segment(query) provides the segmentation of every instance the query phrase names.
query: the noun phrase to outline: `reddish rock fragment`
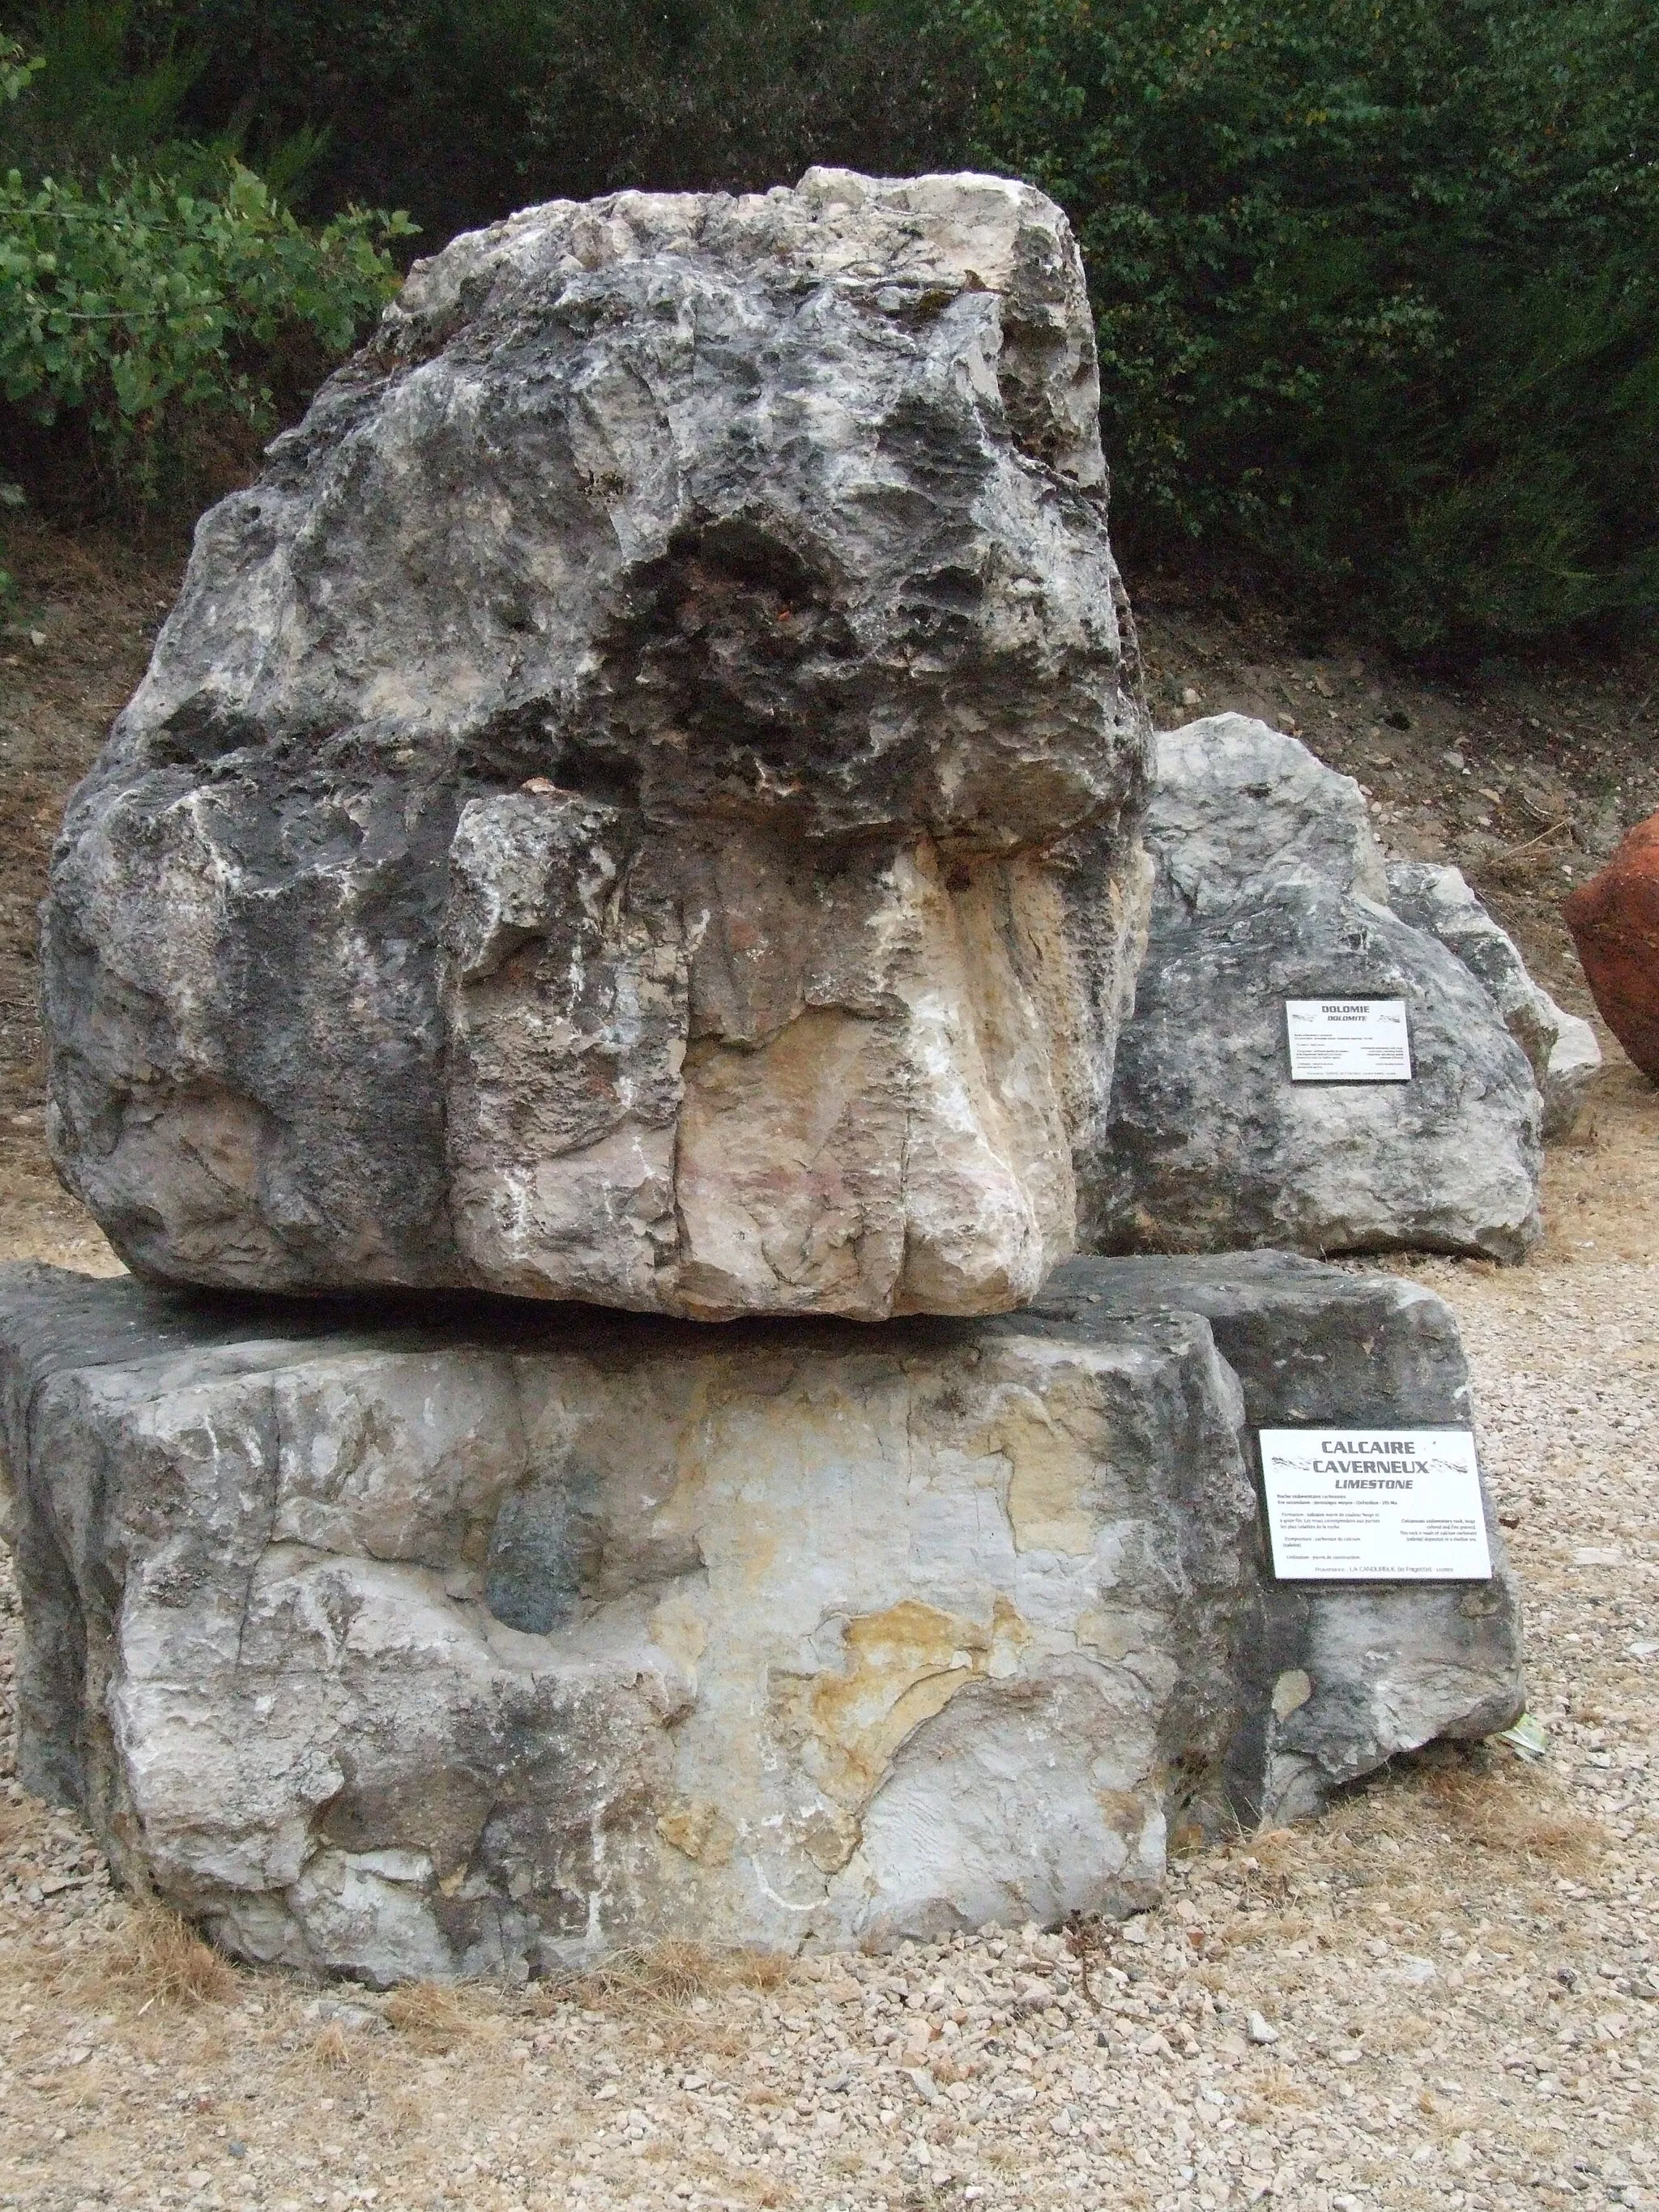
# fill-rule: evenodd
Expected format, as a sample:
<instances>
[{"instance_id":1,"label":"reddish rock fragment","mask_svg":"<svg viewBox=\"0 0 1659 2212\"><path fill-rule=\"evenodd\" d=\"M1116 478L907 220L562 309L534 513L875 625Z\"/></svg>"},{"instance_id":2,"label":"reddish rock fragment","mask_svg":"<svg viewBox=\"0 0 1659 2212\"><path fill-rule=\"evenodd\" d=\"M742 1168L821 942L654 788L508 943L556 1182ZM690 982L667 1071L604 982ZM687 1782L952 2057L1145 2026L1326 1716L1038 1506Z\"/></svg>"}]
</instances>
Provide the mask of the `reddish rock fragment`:
<instances>
[{"instance_id":1,"label":"reddish rock fragment","mask_svg":"<svg viewBox=\"0 0 1659 2212\"><path fill-rule=\"evenodd\" d=\"M1659 1083L1659 813L1638 824L1625 838L1605 869L1571 894L1562 908L1598 1009L1632 1061L1650 1079Z\"/></svg>"}]
</instances>

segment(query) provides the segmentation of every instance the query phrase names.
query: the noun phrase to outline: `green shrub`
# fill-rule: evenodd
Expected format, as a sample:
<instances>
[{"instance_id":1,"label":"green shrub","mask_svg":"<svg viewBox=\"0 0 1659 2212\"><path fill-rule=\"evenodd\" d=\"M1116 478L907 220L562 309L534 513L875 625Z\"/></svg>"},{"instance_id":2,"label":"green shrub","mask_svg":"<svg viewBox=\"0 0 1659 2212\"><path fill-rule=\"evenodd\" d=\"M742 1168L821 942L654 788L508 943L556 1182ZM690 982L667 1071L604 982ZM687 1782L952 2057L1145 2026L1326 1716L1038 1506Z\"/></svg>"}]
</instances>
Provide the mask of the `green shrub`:
<instances>
[{"instance_id":1,"label":"green shrub","mask_svg":"<svg viewBox=\"0 0 1659 2212\"><path fill-rule=\"evenodd\" d=\"M1122 533L1132 551L1174 554L1183 538L1244 540L1292 574L1315 603L1364 598L1399 643L1419 649L1649 615L1659 599L1659 15L1640 0L968 0L957 11L986 59L976 127L981 158L1037 178L1068 206L1089 263L1102 354L1104 430Z\"/></svg>"},{"instance_id":2,"label":"green shrub","mask_svg":"<svg viewBox=\"0 0 1659 2212\"><path fill-rule=\"evenodd\" d=\"M141 501L154 498L168 453L179 451L204 417L231 416L258 430L271 417L270 366L306 337L330 358L343 354L395 289L397 276L384 241L410 230L406 220L353 210L316 232L305 231L253 172L230 162L217 192L186 190L177 179L112 161L89 190L48 179L29 186L15 169L0 184L0 392L34 422L47 426L69 411L82 417L97 455Z\"/></svg>"},{"instance_id":3,"label":"green shrub","mask_svg":"<svg viewBox=\"0 0 1659 2212\"><path fill-rule=\"evenodd\" d=\"M0 101L12 103L27 88L34 75L45 64L43 57L27 55L19 42L0 34Z\"/></svg>"},{"instance_id":4,"label":"green shrub","mask_svg":"<svg viewBox=\"0 0 1659 2212\"><path fill-rule=\"evenodd\" d=\"M308 386L353 344L399 281L387 246L413 231L407 216L351 209L318 228L305 228L263 179L224 149L169 143L148 161L117 153L76 164L91 173L28 177L16 166L0 175L0 388L23 473L43 431L66 434L81 471L130 507L152 506L167 489L187 497L199 487L204 446L229 431L247 440L273 427L278 386ZM0 93L23 109L50 81L52 71L10 40L0 48ZM153 72L137 104L152 118L171 119L182 80L175 76L159 89ZM130 129L131 109L112 95L105 108ZM97 156L97 140L82 136L82 155ZM3 143L15 146L27 134L8 127Z\"/></svg>"}]
</instances>

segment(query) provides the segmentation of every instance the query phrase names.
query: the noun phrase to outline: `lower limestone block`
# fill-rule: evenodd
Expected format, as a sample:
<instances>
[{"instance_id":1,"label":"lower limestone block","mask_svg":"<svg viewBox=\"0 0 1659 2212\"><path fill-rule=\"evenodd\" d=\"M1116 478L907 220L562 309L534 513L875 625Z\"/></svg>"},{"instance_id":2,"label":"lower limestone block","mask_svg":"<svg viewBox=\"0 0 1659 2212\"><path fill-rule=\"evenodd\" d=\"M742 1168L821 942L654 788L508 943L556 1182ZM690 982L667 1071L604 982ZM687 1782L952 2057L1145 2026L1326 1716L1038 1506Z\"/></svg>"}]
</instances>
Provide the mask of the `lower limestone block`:
<instances>
[{"instance_id":1,"label":"lower limestone block","mask_svg":"<svg viewBox=\"0 0 1659 2212\"><path fill-rule=\"evenodd\" d=\"M1331 1790L1439 1736L1471 1741L1510 1724L1525 1707L1519 1589L1489 1498L1485 1498L1493 1578L1482 1584L1379 1585L1278 1583L1265 1571L1240 1659L1240 1725L1228 1753L1228 1793L1239 1816L1249 1821L1294 1819L1316 1811ZM1243 1393L1256 1475L1255 1430L1330 1421L1471 1427L1474 1419L1467 1365L1452 1310L1426 1286L1385 1274L1354 1274L1276 1251L1075 1262L1057 1272L1027 1321L1072 1325L1074 1314L1147 1316L1164 1309L1204 1315Z\"/></svg>"},{"instance_id":2,"label":"lower limestone block","mask_svg":"<svg viewBox=\"0 0 1659 2212\"><path fill-rule=\"evenodd\" d=\"M19 1682L22 1769L29 1787L82 1806L115 1858L244 1955L367 1978L533 1972L673 1935L788 1949L889 1942L968 1925L1141 1907L1157 1893L1170 1830L1218 1818L1229 1795L1303 1806L1356 1757L1510 1717L1516 1657L1513 1593L1502 1576L1484 1595L1480 1681L1392 1728L1352 1726L1346 1766L1326 1742L1374 1656L1335 1632L1364 1594L1291 1603L1266 1588L1247 1425L1273 1328L1293 1341L1293 1319L1232 1326L1224 1294L1182 1263L1127 1261L1061 1270L1039 1310L997 1321L703 1327L501 1302L346 1308L202 1299L28 1267L0 1270L0 1403L27 1634ZM1455 1613L1470 1594L1432 1593L1384 1613L1398 1638ZM1316 1266L1294 1277L1315 1310L1364 1281ZM1316 1686L1286 1721L1281 1676L1299 1666Z\"/></svg>"}]
</instances>

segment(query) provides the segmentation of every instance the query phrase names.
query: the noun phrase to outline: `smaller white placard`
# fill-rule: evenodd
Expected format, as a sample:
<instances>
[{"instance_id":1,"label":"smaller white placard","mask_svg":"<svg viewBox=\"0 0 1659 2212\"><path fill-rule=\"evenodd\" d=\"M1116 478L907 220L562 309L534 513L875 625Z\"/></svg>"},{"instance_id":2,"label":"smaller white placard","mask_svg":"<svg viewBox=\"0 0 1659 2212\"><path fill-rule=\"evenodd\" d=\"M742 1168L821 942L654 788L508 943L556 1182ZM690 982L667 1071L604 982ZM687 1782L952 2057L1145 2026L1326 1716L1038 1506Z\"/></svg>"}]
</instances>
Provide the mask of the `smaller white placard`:
<instances>
[{"instance_id":1,"label":"smaller white placard","mask_svg":"<svg viewBox=\"0 0 1659 2212\"><path fill-rule=\"evenodd\" d=\"M1395 1082L1413 1079L1405 1000L1399 999L1289 999L1285 1005L1292 1082Z\"/></svg>"},{"instance_id":2,"label":"smaller white placard","mask_svg":"<svg viewBox=\"0 0 1659 2212\"><path fill-rule=\"evenodd\" d=\"M1452 1582L1489 1580L1492 1568L1474 1437L1467 1429L1332 1425L1317 1428L1262 1430L1259 1432L1273 1572L1279 1580Z\"/></svg>"}]
</instances>

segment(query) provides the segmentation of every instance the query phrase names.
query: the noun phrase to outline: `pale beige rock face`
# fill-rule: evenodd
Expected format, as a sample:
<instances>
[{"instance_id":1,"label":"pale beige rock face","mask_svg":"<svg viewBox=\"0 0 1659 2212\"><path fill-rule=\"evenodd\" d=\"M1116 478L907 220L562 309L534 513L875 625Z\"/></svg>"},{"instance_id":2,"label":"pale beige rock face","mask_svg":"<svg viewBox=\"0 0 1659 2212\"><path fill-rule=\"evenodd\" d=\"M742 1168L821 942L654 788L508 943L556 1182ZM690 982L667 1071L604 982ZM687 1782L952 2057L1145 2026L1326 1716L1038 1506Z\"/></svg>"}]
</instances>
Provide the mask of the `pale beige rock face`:
<instances>
[{"instance_id":1,"label":"pale beige rock face","mask_svg":"<svg viewBox=\"0 0 1659 2212\"><path fill-rule=\"evenodd\" d=\"M1026 1299L1076 1240L1071 1125L1084 1112L1073 1069L1098 1090L1088 961L1075 941L1060 882L1045 860L996 858L947 868L933 842L845 872L827 898L730 852L712 886L698 854L667 846L629 880L607 841L615 812L576 799L515 794L468 806L453 848L446 970L447 1143L457 1240L471 1278L524 1295L576 1297L720 1319L747 1311L825 1311L869 1320L911 1312L994 1313ZM1120 997L1133 971L1137 878L1100 885L1103 923L1115 932L1109 988Z\"/></svg>"}]
</instances>

